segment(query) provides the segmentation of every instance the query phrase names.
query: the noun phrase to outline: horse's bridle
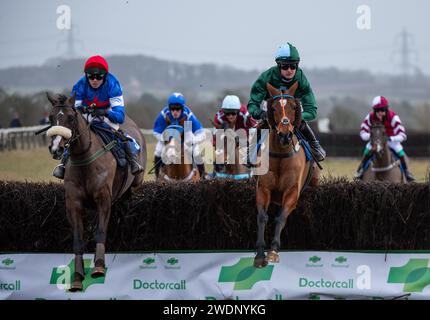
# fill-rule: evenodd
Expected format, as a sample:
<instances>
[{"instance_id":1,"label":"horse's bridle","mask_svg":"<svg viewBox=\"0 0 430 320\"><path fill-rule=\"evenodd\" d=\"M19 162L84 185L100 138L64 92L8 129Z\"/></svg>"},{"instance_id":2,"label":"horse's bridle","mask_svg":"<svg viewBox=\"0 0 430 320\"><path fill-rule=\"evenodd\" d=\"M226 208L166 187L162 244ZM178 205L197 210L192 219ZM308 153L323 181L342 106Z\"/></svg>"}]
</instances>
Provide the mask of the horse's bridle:
<instances>
[{"instance_id":1,"label":"horse's bridle","mask_svg":"<svg viewBox=\"0 0 430 320\"><path fill-rule=\"evenodd\" d=\"M72 108L74 115L73 122L71 126L72 135L65 143L65 149L69 149L72 144L77 140L78 140L82 133L78 133L77 130L78 118L77 120L78 114L78 112L75 107L71 106L62 105L58 105L55 107L62 108ZM90 123L89 121L87 128L88 128L89 141L88 145L89 146L84 149L84 151L77 153L73 154L78 156L84 154L90 150L92 143L91 134L89 129ZM59 114L56 115L56 116L57 120Z\"/></svg>"},{"instance_id":2,"label":"horse's bridle","mask_svg":"<svg viewBox=\"0 0 430 320\"><path fill-rule=\"evenodd\" d=\"M282 133L279 129L279 125L285 126L290 124L292 122L291 121L288 117L285 112L285 106L287 105L287 101L288 99L297 100L292 95L286 94L280 93L282 94L276 95L274 96L269 99L270 103L269 105L271 109L272 112L274 112L273 102L277 101L275 100L280 100L280 103L282 110L283 115L280 123L275 123L276 127L275 129L281 144L286 147L291 145L292 143L293 131L291 131L287 134ZM270 123L270 121L268 121L269 126L272 131L274 129L273 128Z\"/></svg>"}]
</instances>

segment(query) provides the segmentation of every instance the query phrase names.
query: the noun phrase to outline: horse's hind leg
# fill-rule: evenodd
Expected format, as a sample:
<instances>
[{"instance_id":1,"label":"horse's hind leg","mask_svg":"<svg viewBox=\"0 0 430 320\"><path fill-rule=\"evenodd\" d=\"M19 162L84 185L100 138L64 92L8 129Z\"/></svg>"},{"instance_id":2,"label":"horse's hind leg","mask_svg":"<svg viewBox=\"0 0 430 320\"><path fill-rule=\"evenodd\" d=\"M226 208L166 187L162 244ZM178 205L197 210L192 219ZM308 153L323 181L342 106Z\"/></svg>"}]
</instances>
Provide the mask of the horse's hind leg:
<instances>
[{"instance_id":1,"label":"horse's hind leg","mask_svg":"<svg viewBox=\"0 0 430 320\"><path fill-rule=\"evenodd\" d=\"M105 194L101 192L96 199L97 210L98 216L98 223L97 228L95 233L96 249L94 260L94 268L91 274L91 277L96 278L101 277L105 275L105 247L107 230L111 209L111 202L110 197Z\"/></svg>"}]
</instances>

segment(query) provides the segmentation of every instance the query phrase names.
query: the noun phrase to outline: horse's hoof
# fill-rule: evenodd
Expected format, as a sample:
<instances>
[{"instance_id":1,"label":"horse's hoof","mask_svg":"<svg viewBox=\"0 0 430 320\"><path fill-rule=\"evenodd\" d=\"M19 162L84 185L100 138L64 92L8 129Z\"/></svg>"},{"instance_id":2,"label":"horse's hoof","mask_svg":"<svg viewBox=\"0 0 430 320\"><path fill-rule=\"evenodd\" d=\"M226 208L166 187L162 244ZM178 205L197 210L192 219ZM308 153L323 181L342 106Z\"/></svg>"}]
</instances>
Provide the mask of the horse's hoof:
<instances>
[{"instance_id":1,"label":"horse's hoof","mask_svg":"<svg viewBox=\"0 0 430 320\"><path fill-rule=\"evenodd\" d=\"M254 267L257 268L263 268L267 266L268 262L266 260L265 256L257 256L256 258L255 256L254 263Z\"/></svg>"},{"instance_id":2,"label":"horse's hoof","mask_svg":"<svg viewBox=\"0 0 430 320\"><path fill-rule=\"evenodd\" d=\"M73 281L73 282L70 289L68 290L71 292L75 292L82 291L83 289L83 285L81 281Z\"/></svg>"},{"instance_id":3,"label":"horse's hoof","mask_svg":"<svg viewBox=\"0 0 430 320\"><path fill-rule=\"evenodd\" d=\"M97 278L105 276L105 268L101 266L97 266L96 268L95 266L92 272L91 275L92 278Z\"/></svg>"},{"instance_id":4,"label":"horse's hoof","mask_svg":"<svg viewBox=\"0 0 430 320\"><path fill-rule=\"evenodd\" d=\"M266 258L267 262L278 263L279 263L280 260L278 252L274 250L273 250L269 252Z\"/></svg>"}]
</instances>

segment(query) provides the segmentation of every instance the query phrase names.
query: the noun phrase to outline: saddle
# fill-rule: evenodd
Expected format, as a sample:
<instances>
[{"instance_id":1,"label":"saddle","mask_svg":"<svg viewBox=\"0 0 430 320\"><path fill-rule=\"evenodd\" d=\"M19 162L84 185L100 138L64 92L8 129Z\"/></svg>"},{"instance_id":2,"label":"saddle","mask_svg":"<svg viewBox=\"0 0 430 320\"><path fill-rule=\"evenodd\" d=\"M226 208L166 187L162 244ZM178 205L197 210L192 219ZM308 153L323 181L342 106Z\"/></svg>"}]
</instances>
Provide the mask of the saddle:
<instances>
[{"instance_id":1,"label":"saddle","mask_svg":"<svg viewBox=\"0 0 430 320\"><path fill-rule=\"evenodd\" d=\"M117 164L120 168L124 168L128 165L127 155L125 149L125 143L127 143L128 139L125 135L118 132L112 130L112 128L106 126L104 122L97 122L93 121L90 125L90 129L96 134L100 137L104 144L107 145L113 141L117 141L116 145L110 150L117 162Z\"/></svg>"},{"instance_id":2,"label":"saddle","mask_svg":"<svg viewBox=\"0 0 430 320\"><path fill-rule=\"evenodd\" d=\"M375 159L375 155L371 156L368 161L363 165L363 169L364 171L368 170L371 164L374 160ZM400 159L396 152L391 148L390 149L390 150L395 160L395 161L399 161ZM399 167L402 173L404 173L404 170L403 166L400 165Z\"/></svg>"}]
</instances>

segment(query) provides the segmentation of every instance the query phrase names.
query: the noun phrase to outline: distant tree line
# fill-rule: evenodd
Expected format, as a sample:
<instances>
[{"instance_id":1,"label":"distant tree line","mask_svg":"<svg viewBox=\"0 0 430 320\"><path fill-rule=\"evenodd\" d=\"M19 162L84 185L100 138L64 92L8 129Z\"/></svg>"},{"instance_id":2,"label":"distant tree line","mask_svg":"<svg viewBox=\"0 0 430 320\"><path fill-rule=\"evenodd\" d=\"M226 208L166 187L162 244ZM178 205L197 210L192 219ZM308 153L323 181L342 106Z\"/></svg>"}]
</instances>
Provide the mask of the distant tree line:
<instances>
[{"instance_id":1,"label":"distant tree line","mask_svg":"<svg viewBox=\"0 0 430 320\"><path fill-rule=\"evenodd\" d=\"M38 125L44 116L44 112L49 111L50 105L44 91L33 94L19 94L15 93L9 94L4 90L0 88L0 127L8 128L14 116L18 115L22 126ZM319 117L327 117L330 121L330 130L337 132L351 131L358 132L362 121L367 113L371 111L368 99L352 97L331 97L319 101ZM138 98L129 100L125 97L127 114L142 128L152 128L155 119L160 111L166 104L167 96L161 98L153 93L144 93ZM228 94L238 94L243 104L248 102L247 89L236 92L225 90L211 98L199 98L196 92L188 91L184 92L189 106L205 127L210 127L214 115L220 107L223 99ZM430 103L413 103L406 101L390 100L392 108L401 118L408 131L421 131L430 132ZM63 94L71 94L67 90L63 90Z\"/></svg>"}]
</instances>

